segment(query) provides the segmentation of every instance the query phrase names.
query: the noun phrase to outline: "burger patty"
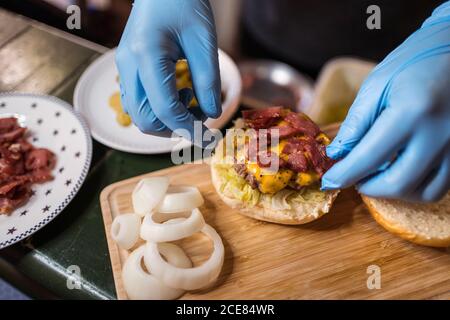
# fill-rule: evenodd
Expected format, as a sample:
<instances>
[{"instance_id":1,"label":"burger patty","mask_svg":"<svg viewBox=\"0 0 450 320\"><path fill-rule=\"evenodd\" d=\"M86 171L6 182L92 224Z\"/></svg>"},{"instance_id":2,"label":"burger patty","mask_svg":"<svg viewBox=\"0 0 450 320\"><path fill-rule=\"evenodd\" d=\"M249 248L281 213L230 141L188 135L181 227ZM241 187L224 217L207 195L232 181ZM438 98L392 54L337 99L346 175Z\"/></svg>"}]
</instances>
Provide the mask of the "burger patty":
<instances>
[{"instance_id":1,"label":"burger patty","mask_svg":"<svg viewBox=\"0 0 450 320\"><path fill-rule=\"evenodd\" d=\"M256 179L252 174L248 172L245 164L234 164L233 167L237 174L246 180L253 189L259 188L258 187L258 183Z\"/></svg>"}]
</instances>

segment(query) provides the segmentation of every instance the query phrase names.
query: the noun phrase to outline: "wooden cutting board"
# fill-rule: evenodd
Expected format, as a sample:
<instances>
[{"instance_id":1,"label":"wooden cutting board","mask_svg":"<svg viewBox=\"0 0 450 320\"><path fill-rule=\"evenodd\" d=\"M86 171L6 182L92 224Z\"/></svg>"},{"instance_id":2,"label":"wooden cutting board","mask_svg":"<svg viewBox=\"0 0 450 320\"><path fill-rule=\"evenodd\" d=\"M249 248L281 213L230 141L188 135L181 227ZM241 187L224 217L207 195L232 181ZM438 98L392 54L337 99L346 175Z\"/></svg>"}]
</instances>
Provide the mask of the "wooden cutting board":
<instances>
[{"instance_id":1,"label":"wooden cutting board","mask_svg":"<svg viewBox=\"0 0 450 320\"><path fill-rule=\"evenodd\" d=\"M202 163L181 165L143 175L112 184L103 190L100 199L118 299L127 299L121 279L121 270L128 253L118 248L110 237L111 221L119 214L132 212L131 193L135 185L141 178L149 176L169 176L172 184L185 184L197 186L205 199L205 204L200 208L207 223L213 226L222 237L225 248L225 260L221 275L215 286L208 290L186 293L182 299L383 299L388 298L401 299L450 299L450 250L417 246L387 232L372 219L355 190L351 189L341 191L331 211L319 220L300 226L287 226L261 222L241 215L222 202L211 184L209 164ZM196 266L207 259L213 248L205 236L195 235L179 242ZM368 289L367 283L370 276L371 265L378 267L381 275L381 289Z\"/></svg>"}]
</instances>

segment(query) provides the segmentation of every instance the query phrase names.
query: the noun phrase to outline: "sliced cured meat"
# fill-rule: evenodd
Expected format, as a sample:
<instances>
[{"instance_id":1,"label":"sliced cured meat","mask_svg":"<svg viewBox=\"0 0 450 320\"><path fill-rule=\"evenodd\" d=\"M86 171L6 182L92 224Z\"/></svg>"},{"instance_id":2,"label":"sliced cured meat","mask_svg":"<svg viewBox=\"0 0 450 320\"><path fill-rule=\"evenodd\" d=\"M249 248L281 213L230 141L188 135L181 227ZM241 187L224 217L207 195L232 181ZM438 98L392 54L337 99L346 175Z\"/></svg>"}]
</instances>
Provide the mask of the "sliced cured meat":
<instances>
[{"instance_id":1,"label":"sliced cured meat","mask_svg":"<svg viewBox=\"0 0 450 320\"><path fill-rule=\"evenodd\" d=\"M27 202L31 196L31 189L29 184L22 183L14 186L8 193L4 195L0 195L0 214L9 214L16 208L21 206Z\"/></svg>"},{"instance_id":2,"label":"sliced cured meat","mask_svg":"<svg viewBox=\"0 0 450 320\"><path fill-rule=\"evenodd\" d=\"M287 162L287 167L295 172L306 172L308 169L308 162L305 156L302 152L299 152L295 153L289 154Z\"/></svg>"},{"instance_id":3,"label":"sliced cured meat","mask_svg":"<svg viewBox=\"0 0 450 320\"><path fill-rule=\"evenodd\" d=\"M18 123L16 118L10 117L8 118L0 118L0 134L9 132L18 127L19 127Z\"/></svg>"},{"instance_id":4,"label":"sliced cured meat","mask_svg":"<svg viewBox=\"0 0 450 320\"><path fill-rule=\"evenodd\" d=\"M8 147L4 147L0 146L0 159L5 163L12 164L16 161L15 157L11 156L13 155L13 152L10 151Z\"/></svg>"},{"instance_id":5,"label":"sliced cured meat","mask_svg":"<svg viewBox=\"0 0 450 320\"><path fill-rule=\"evenodd\" d=\"M53 153L47 149L42 148L34 149L27 154L25 162L25 166L27 170L44 169L48 169L50 170L54 168L55 162L55 157Z\"/></svg>"},{"instance_id":6,"label":"sliced cured meat","mask_svg":"<svg viewBox=\"0 0 450 320\"><path fill-rule=\"evenodd\" d=\"M294 137L287 140L284 147L282 151L282 153L288 155L292 153L303 152L304 150L305 145L309 144L313 142L311 138L310 138L306 136L304 137Z\"/></svg>"},{"instance_id":7,"label":"sliced cured meat","mask_svg":"<svg viewBox=\"0 0 450 320\"><path fill-rule=\"evenodd\" d=\"M266 109L256 110L250 110L242 112L245 124L247 127L255 129L261 129L268 128L275 124L282 116L286 109L282 107L271 107Z\"/></svg>"},{"instance_id":8,"label":"sliced cured meat","mask_svg":"<svg viewBox=\"0 0 450 320\"><path fill-rule=\"evenodd\" d=\"M242 111L243 116L244 120L253 120L265 118L278 118L282 116L283 112L285 112L285 108L280 106L273 106L275 107L271 107L263 109L248 110Z\"/></svg>"},{"instance_id":9,"label":"sliced cured meat","mask_svg":"<svg viewBox=\"0 0 450 320\"><path fill-rule=\"evenodd\" d=\"M327 157L325 149L325 146L318 143L305 144L305 153L312 165L312 167L320 177L334 164L333 160Z\"/></svg>"},{"instance_id":10,"label":"sliced cured meat","mask_svg":"<svg viewBox=\"0 0 450 320\"><path fill-rule=\"evenodd\" d=\"M32 150L34 148L33 145L28 142L23 138L17 140L16 141L8 147L9 151L14 152L20 152L25 153Z\"/></svg>"},{"instance_id":11,"label":"sliced cured meat","mask_svg":"<svg viewBox=\"0 0 450 320\"><path fill-rule=\"evenodd\" d=\"M15 190L15 188L24 184L24 182L20 181L13 181L15 180L8 182L0 186L0 195L6 195L11 192Z\"/></svg>"},{"instance_id":12,"label":"sliced cured meat","mask_svg":"<svg viewBox=\"0 0 450 320\"><path fill-rule=\"evenodd\" d=\"M278 136L279 140L291 137L297 134L301 133L301 131L297 129L290 126L274 126L269 129L269 131L271 136Z\"/></svg>"},{"instance_id":13,"label":"sliced cured meat","mask_svg":"<svg viewBox=\"0 0 450 320\"><path fill-rule=\"evenodd\" d=\"M327 157L325 149L325 146L317 142L314 138L305 136L306 137L295 137L288 139L286 144L282 151L282 153L288 156L288 167L297 172L305 172L309 169L311 169L321 176L334 164L333 160Z\"/></svg>"},{"instance_id":14,"label":"sliced cured meat","mask_svg":"<svg viewBox=\"0 0 450 320\"><path fill-rule=\"evenodd\" d=\"M53 180L53 177L50 171L46 169L36 169L38 170L33 170L32 172L27 174L29 181L33 182L34 183L41 183Z\"/></svg>"},{"instance_id":15,"label":"sliced cured meat","mask_svg":"<svg viewBox=\"0 0 450 320\"><path fill-rule=\"evenodd\" d=\"M16 118L4 118L0 120L0 214L9 214L16 208L27 202L31 195L31 183L42 183L53 179L51 172L55 165L56 159L55 155L49 150L42 148L35 148L31 143L27 142L25 137L26 129L19 126Z\"/></svg>"},{"instance_id":16,"label":"sliced cured meat","mask_svg":"<svg viewBox=\"0 0 450 320\"><path fill-rule=\"evenodd\" d=\"M287 167L292 170L296 172L304 172L308 170L308 162L304 154L304 148L308 141L307 139L300 139L290 138L287 142L282 151L282 155L283 154L287 155Z\"/></svg>"},{"instance_id":17,"label":"sliced cured meat","mask_svg":"<svg viewBox=\"0 0 450 320\"><path fill-rule=\"evenodd\" d=\"M19 127L17 128L16 128L11 131L3 133L0 134L0 143L11 142L12 142L23 136L26 131L26 128Z\"/></svg>"},{"instance_id":18,"label":"sliced cured meat","mask_svg":"<svg viewBox=\"0 0 450 320\"><path fill-rule=\"evenodd\" d=\"M10 148L4 147L0 147L0 183L5 180L7 180L14 176L19 175L24 173L24 167L23 156L21 152L16 152L13 148L13 151L10 151Z\"/></svg>"},{"instance_id":19,"label":"sliced cured meat","mask_svg":"<svg viewBox=\"0 0 450 320\"><path fill-rule=\"evenodd\" d=\"M289 112L284 118L284 122L285 121L293 128L299 133L302 133L309 136L315 137L316 135L320 133L320 131L319 127L303 114L298 114L293 112Z\"/></svg>"}]
</instances>

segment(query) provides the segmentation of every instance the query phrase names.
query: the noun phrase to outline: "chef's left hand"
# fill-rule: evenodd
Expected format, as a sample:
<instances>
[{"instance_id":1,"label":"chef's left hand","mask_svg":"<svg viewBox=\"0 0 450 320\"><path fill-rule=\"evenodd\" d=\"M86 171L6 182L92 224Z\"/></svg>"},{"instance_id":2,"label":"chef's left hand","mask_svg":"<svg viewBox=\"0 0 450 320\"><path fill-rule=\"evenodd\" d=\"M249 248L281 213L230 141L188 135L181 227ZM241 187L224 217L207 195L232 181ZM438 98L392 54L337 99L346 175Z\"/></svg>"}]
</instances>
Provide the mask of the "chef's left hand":
<instances>
[{"instance_id":1,"label":"chef's left hand","mask_svg":"<svg viewBox=\"0 0 450 320\"><path fill-rule=\"evenodd\" d=\"M341 160L330 169L322 178L322 189L343 188L355 184L360 192L369 196L392 198L423 202L436 201L448 192L450 185L450 1L439 7L423 26L383 60L372 72L362 86L337 136L327 149L327 153L330 157Z\"/></svg>"}]
</instances>

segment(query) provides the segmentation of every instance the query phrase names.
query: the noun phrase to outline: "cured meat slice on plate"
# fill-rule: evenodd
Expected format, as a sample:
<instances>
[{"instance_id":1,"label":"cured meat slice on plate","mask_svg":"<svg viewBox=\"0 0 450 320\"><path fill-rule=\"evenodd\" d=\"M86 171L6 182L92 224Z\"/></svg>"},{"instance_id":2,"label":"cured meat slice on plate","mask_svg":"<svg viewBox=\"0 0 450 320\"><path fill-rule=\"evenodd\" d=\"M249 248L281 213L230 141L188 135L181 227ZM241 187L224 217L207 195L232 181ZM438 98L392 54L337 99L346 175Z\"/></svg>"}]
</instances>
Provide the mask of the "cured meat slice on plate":
<instances>
[{"instance_id":1,"label":"cured meat slice on plate","mask_svg":"<svg viewBox=\"0 0 450 320\"><path fill-rule=\"evenodd\" d=\"M31 185L34 183L42 183L53 179L51 172L55 166L56 160L54 153L47 149L43 148L36 148L30 143L26 141L25 133L27 129L20 126L16 118L11 117L9 118L0 118L0 214L9 214L15 209L25 204L31 196Z\"/></svg>"}]
</instances>

